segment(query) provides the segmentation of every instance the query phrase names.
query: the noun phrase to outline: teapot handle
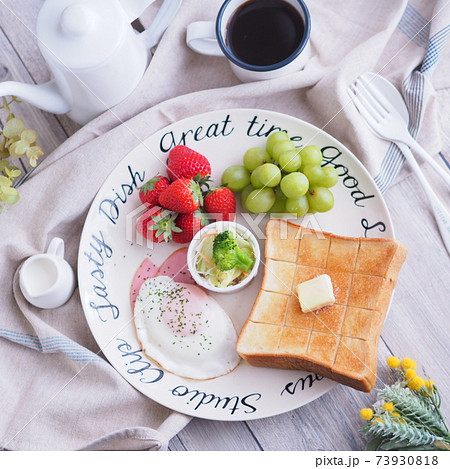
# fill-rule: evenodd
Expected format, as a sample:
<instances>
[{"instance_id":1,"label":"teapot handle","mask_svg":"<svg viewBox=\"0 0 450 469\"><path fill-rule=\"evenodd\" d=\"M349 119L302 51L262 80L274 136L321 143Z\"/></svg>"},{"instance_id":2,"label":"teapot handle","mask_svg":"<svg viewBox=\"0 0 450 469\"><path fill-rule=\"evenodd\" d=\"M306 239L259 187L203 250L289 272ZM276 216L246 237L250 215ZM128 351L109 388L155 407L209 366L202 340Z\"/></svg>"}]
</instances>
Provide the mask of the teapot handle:
<instances>
[{"instance_id":1,"label":"teapot handle","mask_svg":"<svg viewBox=\"0 0 450 469\"><path fill-rule=\"evenodd\" d=\"M130 23L139 17L149 5L153 3L156 0L118 0L127 15Z\"/></svg>"},{"instance_id":2,"label":"teapot handle","mask_svg":"<svg viewBox=\"0 0 450 469\"><path fill-rule=\"evenodd\" d=\"M164 0L150 27L141 34L148 49L154 47L159 41L164 32L177 13L182 1L183 0Z\"/></svg>"}]
</instances>

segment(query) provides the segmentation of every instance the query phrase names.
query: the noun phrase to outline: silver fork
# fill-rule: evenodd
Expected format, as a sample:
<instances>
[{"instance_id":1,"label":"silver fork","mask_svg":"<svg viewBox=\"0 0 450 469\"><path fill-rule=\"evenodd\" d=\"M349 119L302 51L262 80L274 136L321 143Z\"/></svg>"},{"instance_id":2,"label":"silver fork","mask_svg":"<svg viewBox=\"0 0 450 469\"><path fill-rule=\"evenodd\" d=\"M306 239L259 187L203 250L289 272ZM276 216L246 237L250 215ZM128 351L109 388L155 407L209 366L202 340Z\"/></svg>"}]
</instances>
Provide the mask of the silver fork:
<instances>
[{"instance_id":1,"label":"silver fork","mask_svg":"<svg viewBox=\"0 0 450 469\"><path fill-rule=\"evenodd\" d=\"M421 156L424 160L428 162L450 187L450 173L440 166L421 146L412 136L408 130L408 120L405 120L404 112L408 116L408 111L402 96L396 88L388 81L379 75L370 73L367 73L360 76L355 83L350 85L349 90L352 94L354 101L360 112L365 118L367 123L376 134L381 138L393 142L397 144L401 143L405 144ZM367 113L364 107L371 107L373 113Z\"/></svg>"},{"instance_id":2,"label":"silver fork","mask_svg":"<svg viewBox=\"0 0 450 469\"><path fill-rule=\"evenodd\" d=\"M396 114L389 110L389 104L379 93L375 93L372 87L358 79L355 84L351 84L348 91L353 103L371 130L378 136L393 141L400 149L418 178L428 198L444 243L449 254L450 252L450 217L446 208L439 199L433 190L412 153L408 145L398 140L386 137L386 135L394 136L394 127L396 119Z\"/></svg>"}]
</instances>

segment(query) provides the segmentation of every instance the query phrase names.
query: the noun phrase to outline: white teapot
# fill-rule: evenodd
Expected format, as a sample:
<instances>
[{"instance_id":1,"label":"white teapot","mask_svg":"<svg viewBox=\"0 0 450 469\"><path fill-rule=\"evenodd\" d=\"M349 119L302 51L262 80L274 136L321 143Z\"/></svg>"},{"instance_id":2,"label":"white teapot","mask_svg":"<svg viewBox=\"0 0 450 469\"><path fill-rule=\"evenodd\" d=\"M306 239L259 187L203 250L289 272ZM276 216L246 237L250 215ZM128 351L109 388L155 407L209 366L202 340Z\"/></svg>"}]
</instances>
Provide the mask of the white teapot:
<instances>
[{"instance_id":1,"label":"white teapot","mask_svg":"<svg viewBox=\"0 0 450 469\"><path fill-rule=\"evenodd\" d=\"M182 0L164 0L150 27L139 35L130 24L155 0L46 0L41 9L37 18L36 35L40 49L54 77L50 82L40 85L33 85L10 81L0 83L0 96L13 95L46 111L57 114L66 114L77 123L84 124L126 98L136 87L148 66L151 56L151 48L156 45L178 10Z\"/></svg>"}]
</instances>

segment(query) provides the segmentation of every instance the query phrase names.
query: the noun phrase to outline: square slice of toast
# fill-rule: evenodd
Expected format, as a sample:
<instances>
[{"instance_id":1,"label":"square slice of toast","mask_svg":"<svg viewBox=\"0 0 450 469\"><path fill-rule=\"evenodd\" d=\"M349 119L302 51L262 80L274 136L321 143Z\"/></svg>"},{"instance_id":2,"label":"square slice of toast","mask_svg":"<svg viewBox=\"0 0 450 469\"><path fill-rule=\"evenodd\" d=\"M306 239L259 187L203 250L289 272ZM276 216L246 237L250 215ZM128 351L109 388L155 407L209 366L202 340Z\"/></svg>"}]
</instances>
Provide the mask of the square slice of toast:
<instances>
[{"instance_id":1,"label":"square slice of toast","mask_svg":"<svg viewBox=\"0 0 450 469\"><path fill-rule=\"evenodd\" d=\"M406 258L406 248L394 239L344 237L303 227L282 219L271 219L266 226L265 265L262 285L251 312L238 338L237 350L241 357L251 365L257 366L310 371L365 392L371 392L376 382L378 343L400 269ZM323 274L328 274L332 281L335 303L312 312L304 313L297 297L296 288L298 284Z\"/></svg>"}]
</instances>

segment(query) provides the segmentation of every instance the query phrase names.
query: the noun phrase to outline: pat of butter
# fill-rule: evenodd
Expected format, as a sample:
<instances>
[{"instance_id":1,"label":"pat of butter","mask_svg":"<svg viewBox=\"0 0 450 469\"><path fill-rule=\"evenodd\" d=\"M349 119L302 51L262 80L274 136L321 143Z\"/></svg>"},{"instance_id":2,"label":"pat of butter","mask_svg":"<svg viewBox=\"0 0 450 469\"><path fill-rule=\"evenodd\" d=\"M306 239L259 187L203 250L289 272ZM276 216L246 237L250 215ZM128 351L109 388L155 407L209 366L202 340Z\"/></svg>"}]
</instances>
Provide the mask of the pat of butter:
<instances>
[{"instance_id":1,"label":"pat of butter","mask_svg":"<svg viewBox=\"0 0 450 469\"><path fill-rule=\"evenodd\" d=\"M331 278L326 273L310 280L300 283L297 287L297 293L301 308L304 313L311 312L326 306L334 304L335 300Z\"/></svg>"}]
</instances>

